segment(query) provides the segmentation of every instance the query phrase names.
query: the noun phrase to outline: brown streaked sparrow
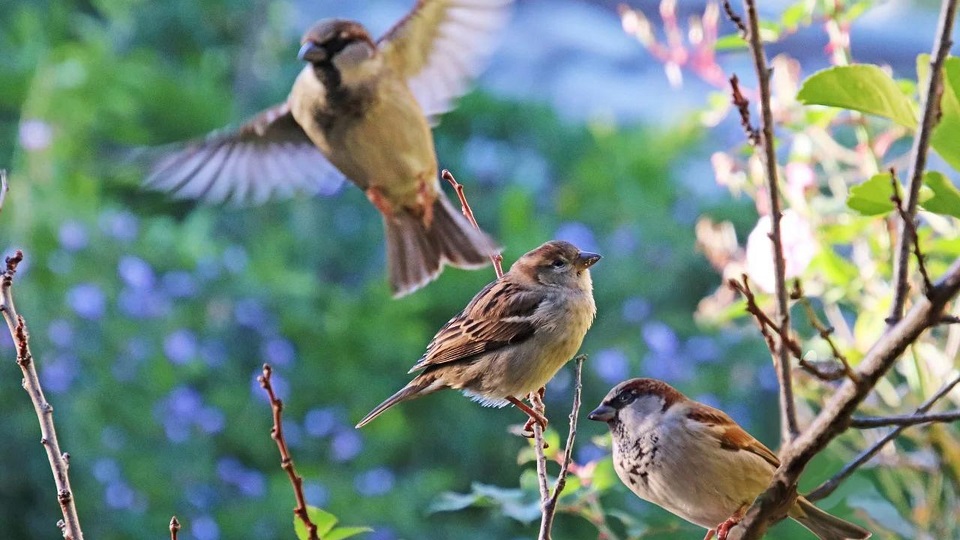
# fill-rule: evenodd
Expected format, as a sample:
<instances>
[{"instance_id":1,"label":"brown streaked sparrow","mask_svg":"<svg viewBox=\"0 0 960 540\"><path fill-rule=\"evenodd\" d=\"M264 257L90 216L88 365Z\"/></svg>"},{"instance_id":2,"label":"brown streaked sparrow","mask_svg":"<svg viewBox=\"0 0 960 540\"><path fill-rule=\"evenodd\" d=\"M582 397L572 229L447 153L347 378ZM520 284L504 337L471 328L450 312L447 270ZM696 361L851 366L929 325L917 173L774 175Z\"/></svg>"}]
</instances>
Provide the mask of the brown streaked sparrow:
<instances>
[{"instance_id":1,"label":"brown streaked sparrow","mask_svg":"<svg viewBox=\"0 0 960 540\"><path fill-rule=\"evenodd\" d=\"M390 281L395 297L410 293L436 278L446 263L463 269L485 266L497 247L487 235L474 229L445 196L438 181L438 167L430 125L463 92L490 52L492 37L505 23L512 0L419 0L412 11L376 42L358 22L337 19L321 20L304 34L298 57L307 63L298 76L286 101L263 112L233 132L216 132L202 140L194 141L155 162L145 183L148 187L210 202L261 203L271 197L286 196L298 191L316 192L345 177L362 189L384 218Z\"/></svg>"},{"instance_id":2,"label":"brown streaked sparrow","mask_svg":"<svg viewBox=\"0 0 960 540\"><path fill-rule=\"evenodd\" d=\"M688 398L664 382L653 379L638 378L622 382L612 389L597 408L589 414L589 419L608 423L612 435L614 467L620 478L638 497L653 503L690 522L708 529L707 540L716 532L722 540L760 493L765 490L779 465L777 456L738 425L724 412ZM802 497L798 497L788 515L823 540L866 539L872 534L858 526L824 512Z\"/></svg>"},{"instance_id":3,"label":"brown streaked sparrow","mask_svg":"<svg viewBox=\"0 0 960 540\"><path fill-rule=\"evenodd\" d=\"M501 407L511 402L544 427L547 420L520 401L530 393L544 386L577 351L594 319L596 311L589 268L600 259L600 255L582 251L566 241L550 241L520 257L504 275L482 289L461 312L443 326L428 345L426 352L409 372L421 372L403 388L374 409L357 424L358 428L364 426L393 405L447 388L460 390L483 405Z\"/></svg>"}]
</instances>

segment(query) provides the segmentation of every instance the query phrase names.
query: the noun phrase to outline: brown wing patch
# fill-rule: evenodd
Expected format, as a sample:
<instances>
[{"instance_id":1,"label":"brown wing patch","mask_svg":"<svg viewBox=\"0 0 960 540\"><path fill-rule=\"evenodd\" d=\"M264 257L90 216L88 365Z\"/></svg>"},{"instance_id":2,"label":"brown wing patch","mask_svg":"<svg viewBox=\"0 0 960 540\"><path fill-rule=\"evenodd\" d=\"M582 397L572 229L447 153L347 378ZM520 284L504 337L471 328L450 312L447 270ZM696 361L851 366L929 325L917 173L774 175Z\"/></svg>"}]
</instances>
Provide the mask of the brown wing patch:
<instances>
[{"instance_id":1,"label":"brown wing patch","mask_svg":"<svg viewBox=\"0 0 960 540\"><path fill-rule=\"evenodd\" d=\"M779 467L780 463L776 455L742 428L725 413L717 409L698 403L699 406L689 412L687 416L692 420L718 427L717 434L721 448L729 450L744 450L756 454L775 467Z\"/></svg>"}]
</instances>

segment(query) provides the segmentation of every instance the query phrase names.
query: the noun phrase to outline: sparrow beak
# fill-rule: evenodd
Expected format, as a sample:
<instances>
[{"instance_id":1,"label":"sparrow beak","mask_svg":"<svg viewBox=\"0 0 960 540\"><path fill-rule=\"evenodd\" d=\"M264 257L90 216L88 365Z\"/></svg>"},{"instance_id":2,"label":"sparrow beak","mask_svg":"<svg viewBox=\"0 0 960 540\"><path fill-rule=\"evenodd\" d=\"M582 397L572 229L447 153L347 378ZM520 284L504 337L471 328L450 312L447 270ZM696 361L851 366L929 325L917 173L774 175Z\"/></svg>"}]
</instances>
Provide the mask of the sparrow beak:
<instances>
[{"instance_id":1,"label":"sparrow beak","mask_svg":"<svg viewBox=\"0 0 960 540\"><path fill-rule=\"evenodd\" d=\"M587 252L580 252L577 257L574 263L577 269L581 271L590 267L594 264L601 259L601 255L595 253Z\"/></svg>"},{"instance_id":2,"label":"sparrow beak","mask_svg":"<svg viewBox=\"0 0 960 540\"><path fill-rule=\"evenodd\" d=\"M587 415L590 420L606 422L612 421L616 414L616 409L602 403L601 405Z\"/></svg>"},{"instance_id":3,"label":"sparrow beak","mask_svg":"<svg viewBox=\"0 0 960 540\"><path fill-rule=\"evenodd\" d=\"M298 60L314 63L322 62L328 59L327 51L322 47L311 41L308 41L302 45L298 53Z\"/></svg>"}]
</instances>

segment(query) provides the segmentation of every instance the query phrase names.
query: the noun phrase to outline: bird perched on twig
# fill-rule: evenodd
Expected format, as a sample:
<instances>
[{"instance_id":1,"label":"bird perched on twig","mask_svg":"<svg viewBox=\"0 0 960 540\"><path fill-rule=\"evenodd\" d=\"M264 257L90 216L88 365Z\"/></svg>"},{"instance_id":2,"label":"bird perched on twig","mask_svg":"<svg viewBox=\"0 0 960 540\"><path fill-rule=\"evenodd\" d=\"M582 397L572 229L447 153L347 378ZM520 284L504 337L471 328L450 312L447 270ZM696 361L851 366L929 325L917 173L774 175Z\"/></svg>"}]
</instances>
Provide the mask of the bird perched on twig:
<instances>
[{"instance_id":1,"label":"bird perched on twig","mask_svg":"<svg viewBox=\"0 0 960 540\"><path fill-rule=\"evenodd\" d=\"M210 202L261 203L271 197L286 196L298 191L316 192L345 177L362 189L384 218L390 281L395 297L410 293L434 279L446 264L464 268L483 267L498 248L487 235L472 228L441 190L430 124L462 94L490 51L490 41L506 20L511 0L419 0L413 10L377 42L358 22L336 19L319 21L304 34L298 58L306 62L285 102L267 109L235 131L214 133L156 160L146 181L147 187Z\"/></svg>"},{"instance_id":2,"label":"bird perched on twig","mask_svg":"<svg viewBox=\"0 0 960 540\"><path fill-rule=\"evenodd\" d=\"M709 529L704 540L709 540L715 533L723 540L758 495L766 489L779 465L777 456L744 430L722 411L690 399L660 380L638 378L620 383L609 392L598 407L589 414L589 419L608 423L613 439L613 463L618 476L638 497L653 503L690 522ZM824 512L802 497L798 497L787 514L823 540L866 539L872 534L858 526Z\"/></svg>"},{"instance_id":3,"label":"bird perched on twig","mask_svg":"<svg viewBox=\"0 0 960 540\"><path fill-rule=\"evenodd\" d=\"M544 427L547 419L520 401L527 395L543 387L577 351L594 319L596 311L589 268L600 259L600 255L579 250L576 246L564 241L550 241L524 255L515 262L507 273L482 289L461 312L442 327L427 347L427 352L409 372L420 372L409 384L374 409L356 425L360 428L397 403L426 395L445 388L460 390L484 405L501 407L511 402Z\"/></svg>"}]
</instances>

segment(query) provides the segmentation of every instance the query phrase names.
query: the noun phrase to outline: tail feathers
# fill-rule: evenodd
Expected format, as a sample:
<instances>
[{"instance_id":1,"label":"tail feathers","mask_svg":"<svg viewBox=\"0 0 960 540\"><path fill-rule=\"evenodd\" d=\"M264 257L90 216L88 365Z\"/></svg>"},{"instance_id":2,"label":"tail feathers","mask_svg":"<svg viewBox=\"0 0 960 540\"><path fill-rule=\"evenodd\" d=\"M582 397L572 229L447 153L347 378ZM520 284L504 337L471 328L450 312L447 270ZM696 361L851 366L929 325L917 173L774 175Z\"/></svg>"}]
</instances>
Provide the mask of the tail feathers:
<instances>
[{"instance_id":1,"label":"tail feathers","mask_svg":"<svg viewBox=\"0 0 960 540\"><path fill-rule=\"evenodd\" d=\"M414 398L421 397L447 386L432 376L424 374L416 378L400 390L376 407L361 420L355 427L358 429L363 427L388 409L397 404Z\"/></svg>"},{"instance_id":2,"label":"tail feathers","mask_svg":"<svg viewBox=\"0 0 960 540\"><path fill-rule=\"evenodd\" d=\"M489 263L489 257L498 251L496 243L484 233L475 229L451 204L441 191L433 205L433 221L427 226L421 218L403 210L397 211L393 216L384 218L386 233L388 264L391 284L395 298L414 292L437 277L445 264L470 269L482 267Z\"/></svg>"},{"instance_id":3,"label":"tail feathers","mask_svg":"<svg viewBox=\"0 0 960 540\"><path fill-rule=\"evenodd\" d=\"M812 532L822 540L857 540L871 538L871 533L859 526L836 517L816 507L809 501L800 496L790 516Z\"/></svg>"}]
</instances>

